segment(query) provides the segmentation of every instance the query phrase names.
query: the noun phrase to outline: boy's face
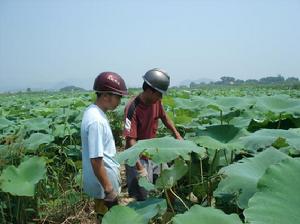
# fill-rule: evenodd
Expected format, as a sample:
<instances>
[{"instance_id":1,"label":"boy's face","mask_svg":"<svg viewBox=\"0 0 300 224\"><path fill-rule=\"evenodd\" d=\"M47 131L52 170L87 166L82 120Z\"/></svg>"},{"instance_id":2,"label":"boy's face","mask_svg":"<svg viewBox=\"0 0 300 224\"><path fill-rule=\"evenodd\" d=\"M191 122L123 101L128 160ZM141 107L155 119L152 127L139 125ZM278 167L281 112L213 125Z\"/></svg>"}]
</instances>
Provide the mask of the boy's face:
<instances>
[{"instance_id":1,"label":"boy's face","mask_svg":"<svg viewBox=\"0 0 300 224\"><path fill-rule=\"evenodd\" d=\"M161 93L158 91L153 91L151 95L152 101L153 104L157 102L157 101L162 99L162 93Z\"/></svg>"},{"instance_id":2,"label":"boy's face","mask_svg":"<svg viewBox=\"0 0 300 224\"><path fill-rule=\"evenodd\" d=\"M114 94L110 94L112 95L109 95L110 101L109 99L110 104L110 108L108 109L113 110L120 104L122 96Z\"/></svg>"}]
</instances>

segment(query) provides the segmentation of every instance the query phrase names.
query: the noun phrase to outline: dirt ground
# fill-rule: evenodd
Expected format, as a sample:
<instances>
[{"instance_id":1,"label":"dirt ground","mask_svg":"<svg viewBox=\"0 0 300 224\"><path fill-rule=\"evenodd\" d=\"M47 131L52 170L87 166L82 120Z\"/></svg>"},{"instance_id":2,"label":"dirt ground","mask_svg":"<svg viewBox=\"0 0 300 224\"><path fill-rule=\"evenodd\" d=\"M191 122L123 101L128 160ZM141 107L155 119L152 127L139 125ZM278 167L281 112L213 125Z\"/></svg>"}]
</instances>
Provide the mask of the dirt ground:
<instances>
[{"instance_id":1,"label":"dirt ground","mask_svg":"<svg viewBox=\"0 0 300 224\"><path fill-rule=\"evenodd\" d=\"M76 205L75 204L71 211L69 211L68 214L64 214L62 211L56 212L58 211L48 211L48 216L44 217L41 219L34 219L35 224L36 223L49 224L61 224L59 223L68 224L92 224L97 223L96 212L95 214L94 207L94 201L91 197L89 200L85 200ZM125 166L121 164L120 172L122 181L121 192L119 196L119 204L122 205L126 205L135 200L132 198L128 197L126 182Z\"/></svg>"}]
</instances>

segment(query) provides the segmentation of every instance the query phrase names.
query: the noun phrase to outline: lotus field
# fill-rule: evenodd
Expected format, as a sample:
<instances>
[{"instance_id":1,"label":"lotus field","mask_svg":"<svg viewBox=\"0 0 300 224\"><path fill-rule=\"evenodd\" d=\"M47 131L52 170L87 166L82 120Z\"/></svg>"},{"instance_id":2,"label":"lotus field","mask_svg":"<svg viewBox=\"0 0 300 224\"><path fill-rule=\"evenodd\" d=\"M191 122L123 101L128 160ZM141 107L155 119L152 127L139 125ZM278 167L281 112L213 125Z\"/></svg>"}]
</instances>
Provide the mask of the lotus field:
<instances>
[{"instance_id":1,"label":"lotus field","mask_svg":"<svg viewBox=\"0 0 300 224\"><path fill-rule=\"evenodd\" d=\"M122 164L134 165L140 155L145 154L158 164L168 164L170 168L164 169L154 185L145 179L139 179L139 184L150 191L149 199L142 202L126 202L126 183L122 183L121 204L112 208L104 217L102 223L135 223L214 224L218 223L292 224L300 223L300 135L300 90L275 87L223 87L192 89L171 89L163 99L165 109L184 138L184 141L175 140L161 124L157 138L140 141L130 149L123 151L125 141L122 137L123 115L124 105L130 98L123 98L120 107L108 114L119 152L116 159ZM92 223L96 216L93 210L93 201L82 192L80 124L83 111L96 98L92 92L32 92L28 93L4 94L0 96L0 223ZM132 90L130 94L137 94L138 90Z\"/></svg>"}]
</instances>

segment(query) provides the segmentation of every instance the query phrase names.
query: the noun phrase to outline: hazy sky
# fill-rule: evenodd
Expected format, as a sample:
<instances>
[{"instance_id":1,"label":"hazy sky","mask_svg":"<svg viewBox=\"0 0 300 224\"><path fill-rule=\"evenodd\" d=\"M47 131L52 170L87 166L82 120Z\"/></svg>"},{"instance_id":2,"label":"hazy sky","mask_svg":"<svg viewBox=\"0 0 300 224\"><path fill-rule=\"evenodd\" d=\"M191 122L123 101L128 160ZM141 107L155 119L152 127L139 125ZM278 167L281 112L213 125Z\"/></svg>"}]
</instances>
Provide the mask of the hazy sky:
<instances>
[{"instance_id":1,"label":"hazy sky","mask_svg":"<svg viewBox=\"0 0 300 224\"><path fill-rule=\"evenodd\" d=\"M91 89L96 75L103 71L114 71L122 75L129 86L141 86L143 73L154 67L164 68L171 75L171 85L175 85L186 79L191 80L205 78L216 80L225 75L241 79L260 78L264 76L281 74L285 77L300 77L300 0L238 0L234 1L220 0L138 0L134 1L126 0L80 0L22 0L0 0L0 91L29 87L33 88L52 88L60 84L72 84Z\"/></svg>"}]
</instances>

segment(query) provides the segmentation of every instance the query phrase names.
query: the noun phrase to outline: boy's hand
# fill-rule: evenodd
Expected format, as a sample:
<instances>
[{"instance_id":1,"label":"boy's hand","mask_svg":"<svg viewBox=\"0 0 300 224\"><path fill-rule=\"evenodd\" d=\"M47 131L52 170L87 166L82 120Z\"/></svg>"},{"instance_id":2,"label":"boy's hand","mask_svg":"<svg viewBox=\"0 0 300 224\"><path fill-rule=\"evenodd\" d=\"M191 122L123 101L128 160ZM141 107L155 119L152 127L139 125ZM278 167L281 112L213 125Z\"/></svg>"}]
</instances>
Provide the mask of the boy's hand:
<instances>
[{"instance_id":1,"label":"boy's hand","mask_svg":"<svg viewBox=\"0 0 300 224\"><path fill-rule=\"evenodd\" d=\"M138 176L139 177L148 177L148 174L146 169L144 168L140 169L142 170L137 170Z\"/></svg>"},{"instance_id":2,"label":"boy's hand","mask_svg":"<svg viewBox=\"0 0 300 224\"><path fill-rule=\"evenodd\" d=\"M105 192L105 195L104 202L108 209L110 209L112 206L117 205L118 205L118 196L117 192L116 192L113 190L109 191L111 192Z\"/></svg>"}]
</instances>

